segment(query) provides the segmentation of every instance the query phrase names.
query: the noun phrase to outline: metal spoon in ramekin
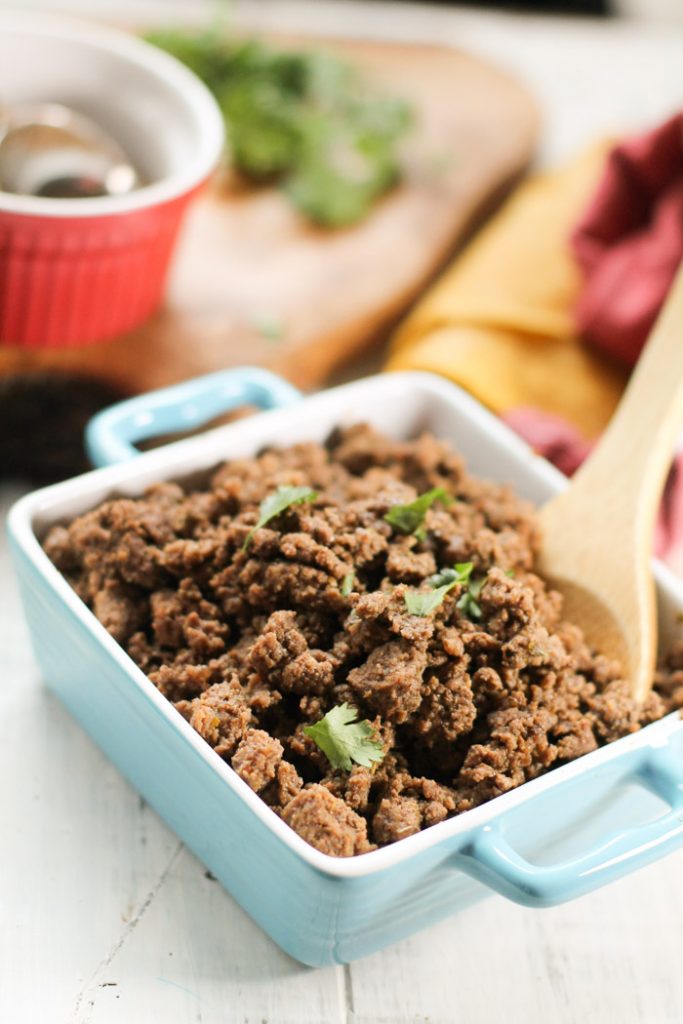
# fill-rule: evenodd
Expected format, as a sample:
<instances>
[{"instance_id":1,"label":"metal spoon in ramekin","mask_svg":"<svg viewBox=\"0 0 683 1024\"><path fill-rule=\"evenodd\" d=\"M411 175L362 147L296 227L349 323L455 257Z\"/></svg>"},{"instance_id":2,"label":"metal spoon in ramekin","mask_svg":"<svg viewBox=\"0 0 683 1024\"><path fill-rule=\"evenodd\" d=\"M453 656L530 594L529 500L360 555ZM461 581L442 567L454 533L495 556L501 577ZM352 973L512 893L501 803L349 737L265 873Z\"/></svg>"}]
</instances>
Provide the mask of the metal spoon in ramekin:
<instances>
[{"instance_id":1,"label":"metal spoon in ramekin","mask_svg":"<svg viewBox=\"0 0 683 1024\"><path fill-rule=\"evenodd\" d=\"M50 103L32 103L0 108L0 191L18 194L58 198L80 198L125 195L141 185L139 176L122 147L96 123L84 115L62 104Z\"/></svg>"}]
</instances>

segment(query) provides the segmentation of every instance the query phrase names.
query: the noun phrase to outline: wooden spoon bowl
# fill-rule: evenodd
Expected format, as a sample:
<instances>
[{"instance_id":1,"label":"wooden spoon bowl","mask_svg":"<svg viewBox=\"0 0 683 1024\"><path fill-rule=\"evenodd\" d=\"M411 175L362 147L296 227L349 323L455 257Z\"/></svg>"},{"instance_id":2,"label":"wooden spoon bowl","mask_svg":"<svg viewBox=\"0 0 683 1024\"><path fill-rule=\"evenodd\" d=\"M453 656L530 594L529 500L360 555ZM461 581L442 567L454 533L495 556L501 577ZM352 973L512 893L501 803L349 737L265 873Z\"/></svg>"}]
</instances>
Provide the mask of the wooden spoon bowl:
<instances>
[{"instance_id":1,"label":"wooden spoon bowl","mask_svg":"<svg viewBox=\"0 0 683 1024\"><path fill-rule=\"evenodd\" d=\"M683 270L679 270L664 307L617 410L597 447L576 474L567 490L540 510L543 536L539 570L564 596L566 618L582 628L590 644L602 653L620 661L634 699L644 700L653 684L657 649L657 627L654 583L651 570L652 546L655 520L674 445L683 420Z\"/></svg>"}]
</instances>

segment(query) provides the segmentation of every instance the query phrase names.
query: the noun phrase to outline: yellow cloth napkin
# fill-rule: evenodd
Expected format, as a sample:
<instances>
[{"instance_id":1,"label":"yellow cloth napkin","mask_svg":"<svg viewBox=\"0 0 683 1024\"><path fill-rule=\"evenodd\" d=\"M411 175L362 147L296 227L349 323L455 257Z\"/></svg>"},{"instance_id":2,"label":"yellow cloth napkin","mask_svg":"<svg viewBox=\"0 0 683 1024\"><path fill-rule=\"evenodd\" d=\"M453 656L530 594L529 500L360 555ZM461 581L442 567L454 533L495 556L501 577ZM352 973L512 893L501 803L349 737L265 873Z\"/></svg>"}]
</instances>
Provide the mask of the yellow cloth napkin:
<instances>
[{"instance_id":1,"label":"yellow cloth napkin","mask_svg":"<svg viewBox=\"0 0 683 1024\"><path fill-rule=\"evenodd\" d=\"M522 184L488 225L476 236L398 330L392 342L387 370L428 370L449 377L499 414L520 406L533 406L559 415L573 423L589 438L598 434L610 418L625 384L626 374L583 345L576 336L572 312L580 288L580 274L568 247L570 233L590 198L601 172L609 145L605 143L591 149L563 169L535 175Z\"/></svg>"}]
</instances>

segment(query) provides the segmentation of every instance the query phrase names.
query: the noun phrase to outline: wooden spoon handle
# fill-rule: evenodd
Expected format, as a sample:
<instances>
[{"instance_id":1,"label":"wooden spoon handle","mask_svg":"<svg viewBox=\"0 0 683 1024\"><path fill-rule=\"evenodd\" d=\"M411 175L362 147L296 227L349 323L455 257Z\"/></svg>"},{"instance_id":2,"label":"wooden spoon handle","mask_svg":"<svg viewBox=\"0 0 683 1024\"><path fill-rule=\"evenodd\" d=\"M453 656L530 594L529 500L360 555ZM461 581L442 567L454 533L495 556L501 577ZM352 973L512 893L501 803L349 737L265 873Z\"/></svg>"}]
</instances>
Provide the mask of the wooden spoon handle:
<instances>
[{"instance_id":1,"label":"wooden spoon handle","mask_svg":"<svg viewBox=\"0 0 683 1024\"><path fill-rule=\"evenodd\" d=\"M608 532L623 532L624 537L645 546L649 557L655 519L672 452L683 421L683 263L678 271L666 301L617 410L595 451L577 472L572 486L599 496L600 508L596 510ZM624 552L632 559L633 548Z\"/></svg>"}]
</instances>

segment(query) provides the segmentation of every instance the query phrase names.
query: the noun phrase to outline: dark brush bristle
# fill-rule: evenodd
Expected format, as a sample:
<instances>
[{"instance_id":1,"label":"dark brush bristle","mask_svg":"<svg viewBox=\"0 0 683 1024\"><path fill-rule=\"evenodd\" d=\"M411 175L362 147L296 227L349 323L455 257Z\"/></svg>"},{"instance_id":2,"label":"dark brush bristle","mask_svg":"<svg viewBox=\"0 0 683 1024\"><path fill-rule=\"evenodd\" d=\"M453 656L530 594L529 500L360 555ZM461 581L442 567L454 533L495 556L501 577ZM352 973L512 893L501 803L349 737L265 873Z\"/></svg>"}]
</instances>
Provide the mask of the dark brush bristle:
<instances>
[{"instance_id":1,"label":"dark brush bristle","mask_svg":"<svg viewBox=\"0 0 683 1024\"><path fill-rule=\"evenodd\" d=\"M122 397L114 388L100 381L70 373L40 371L14 374L0 378L0 479L17 479L40 483L54 482L87 470L89 466L83 445L83 432L87 422L96 412Z\"/></svg>"}]
</instances>

